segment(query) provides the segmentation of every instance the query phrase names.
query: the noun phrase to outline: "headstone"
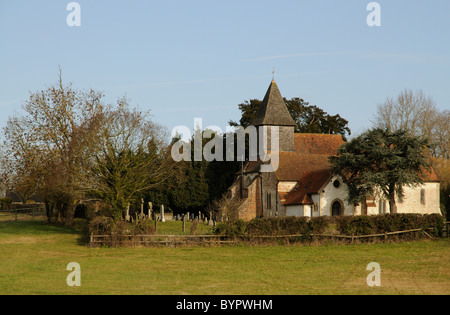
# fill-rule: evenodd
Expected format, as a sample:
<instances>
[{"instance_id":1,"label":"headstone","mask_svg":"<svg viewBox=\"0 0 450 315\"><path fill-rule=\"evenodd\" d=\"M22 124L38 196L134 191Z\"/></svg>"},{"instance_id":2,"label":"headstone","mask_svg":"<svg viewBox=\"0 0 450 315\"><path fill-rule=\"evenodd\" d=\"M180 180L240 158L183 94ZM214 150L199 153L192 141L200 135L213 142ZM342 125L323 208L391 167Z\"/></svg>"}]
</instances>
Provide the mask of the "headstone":
<instances>
[{"instance_id":1,"label":"headstone","mask_svg":"<svg viewBox=\"0 0 450 315\"><path fill-rule=\"evenodd\" d=\"M130 221L129 208L130 210L130 203L128 203L126 213L125 219L126 221Z\"/></svg>"},{"instance_id":2,"label":"headstone","mask_svg":"<svg viewBox=\"0 0 450 315\"><path fill-rule=\"evenodd\" d=\"M149 219L152 219L152 206L153 208L152 202L148 202L149 209L148 210L148 215Z\"/></svg>"},{"instance_id":3,"label":"headstone","mask_svg":"<svg viewBox=\"0 0 450 315\"><path fill-rule=\"evenodd\" d=\"M164 205L161 205L161 222L165 222L164 211Z\"/></svg>"},{"instance_id":4,"label":"headstone","mask_svg":"<svg viewBox=\"0 0 450 315\"><path fill-rule=\"evenodd\" d=\"M144 214L144 199L141 199L141 215L143 218Z\"/></svg>"}]
</instances>

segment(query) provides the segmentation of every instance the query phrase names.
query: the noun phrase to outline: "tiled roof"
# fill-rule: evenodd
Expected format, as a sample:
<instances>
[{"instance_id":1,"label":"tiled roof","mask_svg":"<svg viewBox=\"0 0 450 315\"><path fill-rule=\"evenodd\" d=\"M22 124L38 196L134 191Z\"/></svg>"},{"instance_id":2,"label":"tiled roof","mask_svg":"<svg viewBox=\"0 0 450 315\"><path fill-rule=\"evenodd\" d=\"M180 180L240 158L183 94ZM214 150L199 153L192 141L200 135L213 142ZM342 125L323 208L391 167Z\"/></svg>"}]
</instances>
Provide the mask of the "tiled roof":
<instances>
[{"instance_id":1,"label":"tiled roof","mask_svg":"<svg viewBox=\"0 0 450 315\"><path fill-rule=\"evenodd\" d=\"M423 181L426 182L437 182L441 181L441 179L435 167L431 167L431 170L429 171L423 171Z\"/></svg>"},{"instance_id":2,"label":"tiled roof","mask_svg":"<svg viewBox=\"0 0 450 315\"><path fill-rule=\"evenodd\" d=\"M332 155L336 154L338 149L344 142L341 135L327 134L296 133L294 136L294 149L296 153L313 154L325 154Z\"/></svg>"},{"instance_id":3,"label":"tiled roof","mask_svg":"<svg viewBox=\"0 0 450 315\"><path fill-rule=\"evenodd\" d=\"M322 170L330 170L331 168L328 159L330 155L324 154L299 154L292 152L280 152L279 157L279 164L278 168L275 173L279 181L299 181L302 176L307 172Z\"/></svg>"},{"instance_id":4,"label":"tiled roof","mask_svg":"<svg viewBox=\"0 0 450 315\"><path fill-rule=\"evenodd\" d=\"M261 105L255 116L255 117L251 124L254 126L266 125L285 126L294 126L296 125L289 112L278 88L275 82L276 81L272 81L268 89Z\"/></svg>"},{"instance_id":5,"label":"tiled roof","mask_svg":"<svg viewBox=\"0 0 450 315\"><path fill-rule=\"evenodd\" d=\"M305 173L300 179L296 186L285 196L283 204L286 205L311 204L313 204L311 197L312 194L317 194L321 188L322 188L332 175L330 170L323 170L310 172Z\"/></svg>"},{"instance_id":6,"label":"tiled roof","mask_svg":"<svg viewBox=\"0 0 450 315\"><path fill-rule=\"evenodd\" d=\"M277 171L275 172L279 181L298 181L307 172L322 170L330 170L331 167L328 160L329 156L336 154L337 150L340 145L344 143L340 135L321 134L294 134L294 142L295 152L279 152L279 166ZM254 161L247 164L244 169L245 172L258 172L262 161Z\"/></svg>"}]
</instances>

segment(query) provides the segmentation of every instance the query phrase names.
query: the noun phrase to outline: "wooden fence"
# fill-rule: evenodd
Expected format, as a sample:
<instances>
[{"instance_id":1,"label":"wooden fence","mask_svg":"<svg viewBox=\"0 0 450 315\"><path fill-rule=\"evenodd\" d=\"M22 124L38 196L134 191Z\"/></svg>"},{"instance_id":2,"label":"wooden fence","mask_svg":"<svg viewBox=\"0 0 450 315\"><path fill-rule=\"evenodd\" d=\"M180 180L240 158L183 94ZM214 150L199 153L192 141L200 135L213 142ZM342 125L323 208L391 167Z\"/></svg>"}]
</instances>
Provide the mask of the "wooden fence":
<instances>
[{"instance_id":1,"label":"wooden fence","mask_svg":"<svg viewBox=\"0 0 450 315\"><path fill-rule=\"evenodd\" d=\"M250 243L254 244L261 243L267 243L271 241L287 243L294 243L307 241L311 242L318 241L320 242L326 239L333 241L339 240L344 242L353 244L359 240L367 240L387 242L395 236L399 236L403 234L410 234L410 239L417 239L424 236L433 240L433 237L423 229L411 229L411 230L388 232L380 234L362 235L353 235L315 234L269 235L235 236L215 235L90 235L90 246L150 246L163 245L167 246L188 245L212 245L227 244Z\"/></svg>"},{"instance_id":2,"label":"wooden fence","mask_svg":"<svg viewBox=\"0 0 450 315\"><path fill-rule=\"evenodd\" d=\"M126 245L164 245L168 246L171 245L206 244L214 244L235 243L235 241L230 239L228 236L216 235L90 235L90 239L89 246L121 246Z\"/></svg>"},{"instance_id":3,"label":"wooden fence","mask_svg":"<svg viewBox=\"0 0 450 315\"><path fill-rule=\"evenodd\" d=\"M39 206L40 207L16 208L12 209L0 210L0 219L17 221L22 217L26 217L27 219L31 217L33 219L36 217L40 216L45 215L45 207Z\"/></svg>"}]
</instances>

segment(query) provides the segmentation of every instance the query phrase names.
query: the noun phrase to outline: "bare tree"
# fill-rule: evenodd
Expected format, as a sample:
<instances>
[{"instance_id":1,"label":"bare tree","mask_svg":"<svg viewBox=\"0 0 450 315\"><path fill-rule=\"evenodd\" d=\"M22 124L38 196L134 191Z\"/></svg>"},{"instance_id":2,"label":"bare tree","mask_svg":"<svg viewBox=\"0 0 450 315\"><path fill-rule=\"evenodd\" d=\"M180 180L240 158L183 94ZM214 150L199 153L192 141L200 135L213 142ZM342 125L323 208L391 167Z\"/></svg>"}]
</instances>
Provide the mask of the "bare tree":
<instances>
[{"instance_id":1,"label":"bare tree","mask_svg":"<svg viewBox=\"0 0 450 315\"><path fill-rule=\"evenodd\" d=\"M237 198L232 198L228 196L225 194L222 198L213 202L213 208L217 214L219 218L227 218L230 220L237 220L239 217L239 208L241 205L243 201L241 199Z\"/></svg>"},{"instance_id":2,"label":"bare tree","mask_svg":"<svg viewBox=\"0 0 450 315\"><path fill-rule=\"evenodd\" d=\"M434 131L432 137L433 142L435 143L434 156L444 159L450 159L450 110L446 110L441 112L438 116L434 122Z\"/></svg>"},{"instance_id":3,"label":"bare tree","mask_svg":"<svg viewBox=\"0 0 450 315\"><path fill-rule=\"evenodd\" d=\"M405 89L398 94L395 98L387 98L385 102L377 106L377 112L373 120L374 125L378 128L386 129L390 132L394 132L398 130L405 130L416 136L424 136L430 139L432 143L431 152L434 157L449 158L449 151L450 115L450 111L439 111L435 104L434 100L428 96L421 90L416 91Z\"/></svg>"}]
</instances>

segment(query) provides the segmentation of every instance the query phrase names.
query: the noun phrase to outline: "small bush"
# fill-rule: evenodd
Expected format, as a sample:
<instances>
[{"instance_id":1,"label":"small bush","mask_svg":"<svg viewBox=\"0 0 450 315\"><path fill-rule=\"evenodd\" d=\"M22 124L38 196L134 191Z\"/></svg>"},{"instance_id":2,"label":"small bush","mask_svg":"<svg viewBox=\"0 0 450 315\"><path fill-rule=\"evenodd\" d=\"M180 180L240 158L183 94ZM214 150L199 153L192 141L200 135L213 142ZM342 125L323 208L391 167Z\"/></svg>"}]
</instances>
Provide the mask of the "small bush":
<instances>
[{"instance_id":1,"label":"small bush","mask_svg":"<svg viewBox=\"0 0 450 315\"><path fill-rule=\"evenodd\" d=\"M337 227L341 234L346 235L368 235L374 233L374 228L375 224L372 218L368 216L345 216L336 218Z\"/></svg>"},{"instance_id":2,"label":"small bush","mask_svg":"<svg viewBox=\"0 0 450 315\"><path fill-rule=\"evenodd\" d=\"M0 198L0 206L1 210L4 210L8 208L12 203L12 199L8 197L4 197L6 198Z\"/></svg>"},{"instance_id":3,"label":"small bush","mask_svg":"<svg viewBox=\"0 0 450 315\"><path fill-rule=\"evenodd\" d=\"M194 219L191 226L190 231L190 235L196 235L197 231L198 223L199 222L198 219Z\"/></svg>"},{"instance_id":4,"label":"small bush","mask_svg":"<svg viewBox=\"0 0 450 315\"><path fill-rule=\"evenodd\" d=\"M236 220L234 221L230 221L222 222L217 224L214 230L214 233L219 235L234 236L241 236L245 235L247 231L247 227L248 223L247 223L242 220Z\"/></svg>"},{"instance_id":5,"label":"small bush","mask_svg":"<svg viewBox=\"0 0 450 315\"><path fill-rule=\"evenodd\" d=\"M323 216L319 217L315 217L311 218L309 222L312 233L319 234L324 233L324 232L328 227L331 221L329 217Z\"/></svg>"},{"instance_id":6,"label":"small bush","mask_svg":"<svg viewBox=\"0 0 450 315\"><path fill-rule=\"evenodd\" d=\"M133 235L151 235L155 234L155 230L154 226L150 220L138 220L136 223L132 224L133 228L132 233L133 231Z\"/></svg>"},{"instance_id":7,"label":"small bush","mask_svg":"<svg viewBox=\"0 0 450 315\"><path fill-rule=\"evenodd\" d=\"M133 226L131 223L124 221L119 221L115 223L113 227L112 234L119 235L130 235L133 230Z\"/></svg>"},{"instance_id":8,"label":"small bush","mask_svg":"<svg viewBox=\"0 0 450 315\"><path fill-rule=\"evenodd\" d=\"M92 235L110 235L114 227L114 222L111 217L99 216L92 219L89 224L89 233Z\"/></svg>"}]
</instances>

